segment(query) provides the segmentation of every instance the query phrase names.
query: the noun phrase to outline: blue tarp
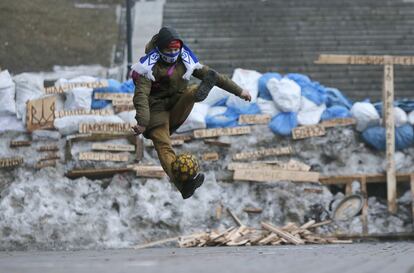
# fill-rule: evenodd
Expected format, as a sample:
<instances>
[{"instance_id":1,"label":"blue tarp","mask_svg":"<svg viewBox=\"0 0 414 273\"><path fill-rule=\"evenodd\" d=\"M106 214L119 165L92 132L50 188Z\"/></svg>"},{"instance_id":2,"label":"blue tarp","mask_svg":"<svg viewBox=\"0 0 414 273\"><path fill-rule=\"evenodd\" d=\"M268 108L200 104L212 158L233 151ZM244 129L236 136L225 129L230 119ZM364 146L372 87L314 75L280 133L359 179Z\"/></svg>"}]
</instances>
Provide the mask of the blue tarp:
<instances>
[{"instance_id":1,"label":"blue tarp","mask_svg":"<svg viewBox=\"0 0 414 273\"><path fill-rule=\"evenodd\" d=\"M368 128L362 133L362 137L364 141L369 145L377 150L385 151L386 147L386 131L384 127L377 126ZM414 141L414 134L413 127L409 124L405 124L405 125L395 128L395 142L396 150L402 150L409 147L413 145Z\"/></svg>"},{"instance_id":2,"label":"blue tarp","mask_svg":"<svg viewBox=\"0 0 414 273\"><path fill-rule=\"evenodd\" d=\"M275 133L279 135L286 136L292 135L291 134L293 128L297 127L298 124L297 119L297 113L293 112L282 112L272 118L271 122L269 124L269 128Z\"/></svg>"},{"instance_id":3,"label":"blue tarp","mask_svg":"<svg viewBox=\"0 0 414 273\"><path fill-rule=\"evenodd\" d=\"M345 107L343 106L338 105L334 105L326 109L323 113L321 117L321 119L322 121L331 119L340 118L346 118L351 117L350 111Z\"/></svg>"}]
</instances>

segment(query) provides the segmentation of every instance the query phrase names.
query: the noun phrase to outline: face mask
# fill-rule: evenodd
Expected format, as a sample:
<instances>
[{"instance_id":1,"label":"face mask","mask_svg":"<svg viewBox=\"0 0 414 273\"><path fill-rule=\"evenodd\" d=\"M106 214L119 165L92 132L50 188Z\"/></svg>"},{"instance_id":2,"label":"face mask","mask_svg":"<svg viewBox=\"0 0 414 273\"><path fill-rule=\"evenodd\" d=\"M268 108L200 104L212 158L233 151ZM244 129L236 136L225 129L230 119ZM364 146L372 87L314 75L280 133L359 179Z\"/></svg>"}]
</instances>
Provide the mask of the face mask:
<instances>
[{"instance_id":1,"label":"face mask","mask_svg":"<svg viewBox=\"0 0 414 273\"><path fill-rule=\"evenodd\" d=\"M172 54L164 53L159 50L158 51L161 57L165 62L170 63L175 63L177 60L179 56L181 51L179 51L176 53Z\"/></svg>"}]
</instances>

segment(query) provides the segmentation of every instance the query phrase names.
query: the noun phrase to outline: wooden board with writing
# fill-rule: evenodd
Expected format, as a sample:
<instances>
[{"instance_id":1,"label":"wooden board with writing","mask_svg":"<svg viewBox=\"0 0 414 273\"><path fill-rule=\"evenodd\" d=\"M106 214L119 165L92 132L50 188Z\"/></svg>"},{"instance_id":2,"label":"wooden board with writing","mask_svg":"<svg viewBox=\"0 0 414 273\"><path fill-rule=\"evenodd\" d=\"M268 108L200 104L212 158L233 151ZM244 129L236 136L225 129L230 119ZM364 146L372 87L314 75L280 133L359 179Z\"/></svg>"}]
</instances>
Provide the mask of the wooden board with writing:
<instances>
[{"instance_id":1,"label":"wooden board with writing","mask_svg":"<svg viewBox=\"0 0 414 273\"><path fill-rule=\"evenodd\" d=\"M99 115L101 116L114 115L114 111L109 109L97 109L99 110L91 109L90 110L84 109L77 109L75 110L69 110L55 111L55 118L60 118L68 116L88 115Z\"/></svg>"},{"instance_id":2,"label":"wooden board with writing","mask_svg":"<svg viewBox=\"0 0 414 273\"><path fill-rule=\"evenodd\" d=\"M83 134L88 133L97 133L110 134L125 133L129 133L133 135L132 129L131 127L135 125L131 123L81 123L79 126L79 133Z\"/></svg>"},{"instance_id":3,"label":"wooden board with writing","mask_svg":"<svg viewBox=\"0 0 414 273\"><path fill-rule=\"evenodd\" d=\"M38 153L39 152L43 152L58 151L59 149L60 148L56 145L44 145L46 146L41 146L37 148Z\"/></svg>"},{"instance_id":4,"label":"wooden board with writing","mask_svg":"<svg viewBox=\"0 0 414 273\"><path fill-rule=\"evenodd\" d=\"M233 179L236 180L246 181L265 182L285 181L300 182L319 182L319 173L315 172L290 171L286 170L268 170L264 171L259 169L236 169L234 173Z\"/></svg>"},{"instance_id":5,"label":"wooden board with writing","mask_svg":"<svg viewBox=\"0 0 414 273\"><path fill-rule=\"evenodd\" d=\"M120 99L116 99L112 100L112 105L115 106L134 106L132 98L127 97L129 98Z\"/></svg>"},{"instance_id":6,"label":"wooden board with writing","mask_svg":"<svg viewBox=\"0 0 414 273\"><path fill-rule=\"evenodd\" d=\"M162 178L166 176L166 174L162 168L161 166L145 165L135 164L137 165L128 165L128 169L129 168L135 171L137 176L141 177L158 178Z\"/></svg>"},{"instance_id":7,"label":"wooden board with writing","mask_svg":"<svg viewBox=\"0 0 414 273\"><path fill-rule=\"evenodd\" d=\"M254 151L237 153L233 155L233 160L238 160L255 159L270 156L288 155L293 153L293 151L292 147L288 146L287 147L271 148L265 148L259 149Z\"/></svg>"},{"instance_id":8,"label":"wooden board with writing","mask_svg":"<svg viewBox=\"0 0 414 273\"><path fill-rule=\"evenodd\" d=\"M60 157L57 152L48 152L45 156L39 159L39 162L44 161L56 160L60 160Z\"/></svg>"},{"instance_id":9,"label":"wooden board with writing","mask_svg":"<svg viewBox=\"0 0 414 273\"><path fill-rule=\"evenodd\" d=\"M103 143L93 143L92 146L92 150L112 151L124 151L128 152L129 151L134 152L135 150L135 146L133 145L112 144Z\"/></svg>"},{"instance_id":10,"label":"wooden board with writing","mask_svg":"<svg viewBox=\"0 0 414 273\"><path fill-rule=\"evenodd\" d=\"M323 126L319 125L312 125L310 126L303 126L297 127L292 130L292 135L293 139L303 139L311 137L322 136L326 134L325 128Z\"/></svg>"},{"instance_id":11,"label":"wooden board with writing","mask_svg":"<svg viewBox=\"0 0 414 273\"><path fill-rule=\"evenodd\" d=\"M392 64L405 65L414 65L414 56L395 56L373 55L341 55L321 54L315 62L317 64L349 64L353 65L357 64L374 65L385 65L388 61ZM391 60L387 61L387 58Z\"/></svg>"},{"instance_id":12,"label":"wooden board with writing","mask_svg":"<svg viewBox=\"0 0 414 273\"><path fill-rule=\"evenodd\" d=\"M41 169L47 167L55 167L56 165L56 161L54 160L49 160L45 161L39 161L39 162L35 164L35 168L37 169Z\"/></svg>"},{"instance_id":13,"label":"wooden board with writing","mask_svg":"<svg viewBox=\"0 0 414 273\"><path fill-rule=\"evenodd\" d=\"M243 169L260 169L264 170L268 169L279 170L284 169L282 170L301 171L305 171L303 172L309 171L311 167L308 165L296 160L291 159L289 162L273 161L271 162L261 161L245 163L235 162L230 163L227 168L230 170Z\"/></svg>"},{"instance_id":14,"label":"wooden board with writing","mask_svg":"<svg viewBox=\"0 0 414 273\"><path fill-rule=\"evenodd\" d=\"M55 117L54 113L56 108L56 96L48 96L42 98L28 101L26 111L27 111L26 118L26 123L27 129L30 133L38 129L50 129L55 127L53 125Z\"/></svg>"},{"instance_id":15,"label":"wooden board with writing","mask_svg":"<svg viewBox=\"0 0 414 273\"><path fill-rule=\"evenodd\" d=\"M180 146L184 144L184 141L180 139L172 139L171 141L171 145L174 146ZM152 141L151 140L147 142L146 143L146 147L154 147L154 145Z\"/></svg>"},{"instance_id":16,"label":"wooden board with writing","mask_svg":"<svg viewBox=\"0 0 414 273\"><path fill-rule=\"evenodd\" d=\"M131 100L132 102L133 94L127 93L95 93L94 98L95 99L104 100L108 100L112 101L117 100Z\"/></svg>"},{"instance_id":17,"label":"wooden board with writing","mask_svg":"<svg viewBox=\"0 0 414 273\"><path fill-rule=\"evenodd\" d=\"M8 158L0 158L0 168L5 168L18 166L22 165L24 161L23 157L12 157Z\"/></svg>"},{"instance_id":18,"label":"wooden board with writing","mask_svg":"<svg viewBox=\"0 0 414 273\"><path fill-rule=\"evenodd\" d=\"M239 119L239 123L240 125L251 124L266 124L270 122L271 116L267 114L258 114L254 115L240 115Z\"/></svg>"},{"instance_id":19,"label":"wooden board with writing","mask_svg":"<svg viewBox=\"0 0 414 273\"><path fill-rule=\"evenodd\" d=\"M10 147L13 148L20 147L24 147L31 146L32 141L11 141L10 143Z\"/></svg>"},{"instance_id":20,"label":"wooden board with writing","mask_svg":"<svg viewBox=\"0 0 414 273\"><path fill-rule=\"evenodd\" d=\"M319 124L325 128L337 127L344 126L348 126L355 125L356 123L356 119L352 118L335 118L337 119L326 120Z\"/></svg>"},{"instance_id":21,"label":"wooden board with writing","mask_svg":"<svg viewBox=\"0 0 414 273\"><path fill-rule=\"evenodd\" d=\"M79 153L79 160L103 161L126 162L129 160L129 154L127 153L119 153L99 152L83 152Z\"/></svg>"},{"instance_id":22,"label":"wooden board with writing","mask_svg":"<svg viewBox=\"0 0 414 273\"><path fill-rule=\"evenodd\" d=\"M205 153L202 155L202 159L205 161L215 161L219 160L219 154L216 152L211 152L209 153Z\"/></svg>"},{"instance_id":23,"label":"wooden board with writing","mask_svg":"<svg viewBox=\"0 0 414 273\"><path fill-rule=\"evenodd\" d=\"M205 138L221 136L240 135L246 134L250 134L251 132L251 128L247 126L242 126L244 127L223 128L203 129L196 130L193 132L195 138Z\"/></svg>"},{"instance_id":24,"label":"wooden board with writing","mask_svg":"<svg viewBox=\"0 0 414 273\"><path fill-rule=\"evenodd\" d=\"M58 94L63 93L72 89L80 87L91 88L99 88L106 87L108 86L108 82L106 80L104 81L90 82L86 82L70 83L58 86L53 86L44 88L45 93L48 94Z\"/></svg>"}]
</instances>

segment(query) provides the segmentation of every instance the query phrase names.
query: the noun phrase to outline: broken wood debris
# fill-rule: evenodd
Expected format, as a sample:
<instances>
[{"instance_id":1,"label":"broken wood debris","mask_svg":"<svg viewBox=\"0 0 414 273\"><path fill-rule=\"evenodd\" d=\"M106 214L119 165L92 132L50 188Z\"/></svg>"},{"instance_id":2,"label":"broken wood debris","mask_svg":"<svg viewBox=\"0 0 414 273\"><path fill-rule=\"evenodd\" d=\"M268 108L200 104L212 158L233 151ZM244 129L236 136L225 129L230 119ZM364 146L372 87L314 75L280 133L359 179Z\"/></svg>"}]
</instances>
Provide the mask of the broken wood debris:
<instances>
[{"instance_id":1,"label":"broken wood debris","mask_svg":"<svg viewBox=\"0 0 414 273\"><path fill-rule=\"evenodd\" d=\"M292 130L292 135L293 139L302 139L311 137L322 136L326 134L325 127L324 127L321 125L311 125L309 126L303 126L297 127Z\"/></svg>"},{"instance_id":2,"label":"broken wood debris","mask_svg":"<svg viewBox=\"0 0 414 273\"><path fill-rule=\"evenodd\" d=\"M250 134L251 132L251 128L247 126L242 126L244 127L223 128L203 129L195 130L193 133L195 138L205 138L221 136L237 135Z\"/></svg>"},{"instance_id":3,"label":"broken wood debris","mask_svg":"<svg viewBox=\"0 0 414 273\"><path fill-rule=\"evenodd\" d=\"M10 143L10 147L12 148L19 147L26 147L31 145L32 141L11 141Z\"/></svg>"},{"instance_id":4,"label":"broken wood debris","mask_svg":"<svg viewBox=\"0 0 414 273\"><path fill-rule=\"evenodd\" d=\"M272 148L264 148L257 150L249 152L245 152L237 153L233 155L233 160L238 160L255 159L269 156L288 155L293 153L293 150L291 146L286 146L288 147Z\"/></svg>"},{"instance_id":5,"label":"broken wood debris","mask_svg":"<svg viewBox=\"0 0 414 273\"><path fill-rule=\"evenodd\" d=\"M18 166L22 165L24 161L23 157L12 157L8 158L0 158L0 168L5 168Z\"/></svg>"},{"instance_id":6,"label":"broken wood debris","mask_svg":"<svg viewBox=\"0 0 414 273\"><path fill-rule=\"evenodd\" d=\"M219 160L219 154L216 152L211 152L209 153L205 153L202 155L202 159L205 161L215 161Z\"/></svg>"},{"instance_id":7,"label":"broken wood debris","mask_svg":"<svg viewBox=\"0 0 414 273\"><path fill-rule=\"evenodd\" d=\"M319 182L319 173L317 172L290 171L286 170L273 170L271 169L264 171L260 169L236 169L232 179L241 181L264 182L288 181L297 182Z\"/></svg>"}]
</instances>

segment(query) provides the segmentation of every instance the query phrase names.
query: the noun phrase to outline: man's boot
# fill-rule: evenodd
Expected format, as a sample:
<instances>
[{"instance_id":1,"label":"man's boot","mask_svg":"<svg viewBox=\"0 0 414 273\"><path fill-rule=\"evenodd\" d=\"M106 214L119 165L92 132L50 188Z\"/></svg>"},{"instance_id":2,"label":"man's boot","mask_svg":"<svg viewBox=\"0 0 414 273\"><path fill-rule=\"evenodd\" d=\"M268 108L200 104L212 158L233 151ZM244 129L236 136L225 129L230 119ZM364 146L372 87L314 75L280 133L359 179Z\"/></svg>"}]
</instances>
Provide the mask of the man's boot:
<instances>
[{"instance_id":1,"label":"man's boot","mask_svg":"<svg viewBox=\"0 0 414 273\"><path fill-rule=\"evenodd\" d=\"M218 77L217 72L213 71L215 70L209 69L206 75L201 82L195 94L195 102L200 102L207 98L208 95L210 91L216 84Z\"/></svg>"},{"instance_id":2,"label":"man's boot","mask_svg":"<svg viewBox=\"0 0 414 273\"><path fill-rule=\"evenodd\" d=\"M183 199L187 199L191 197L194 193L197 188L198 188L203 184L205 177L203 173L198 173L194 178L190 179L184 183L183 182L183 186L181 192Z\"/></svg>"}]
</instances>

